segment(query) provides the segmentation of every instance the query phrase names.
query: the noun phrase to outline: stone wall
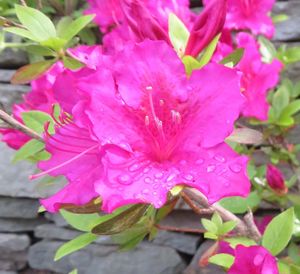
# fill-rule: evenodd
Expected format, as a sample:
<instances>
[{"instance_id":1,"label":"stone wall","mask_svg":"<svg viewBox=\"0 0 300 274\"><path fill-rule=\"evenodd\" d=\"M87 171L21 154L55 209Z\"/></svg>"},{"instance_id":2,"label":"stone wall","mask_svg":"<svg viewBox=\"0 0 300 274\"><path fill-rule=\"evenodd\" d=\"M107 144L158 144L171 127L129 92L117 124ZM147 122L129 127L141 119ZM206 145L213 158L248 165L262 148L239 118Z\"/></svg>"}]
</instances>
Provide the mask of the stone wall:
<instances>
[{"instance_id":1,"label":"stone wall","mask_svg":"<svg viewBox=\"0 0 300 274\"><path fill-rule=\"evenodd\" d=\"M92 245L85 249L65 258L58 262L53 262L54 253L61 244L77 236L79 232L72 230L59 215L39 214L37 212L39 205L37 199L42 193L38 182L29 182L28 175L35 173L35 168L28 163L23 162L15 165L10 164L14 152L0 142L0 274L13 274L18 273L35 274L68 273L75 268L78 268L80 274L120 274L169 274L224 273L213 265L203 271L198 269L198 259L211 243L208 241L204 242L199 235L164 232L160 232L158 237L152 243L144 242L136 249L127 253L121 253L117 251L117 246L107 237L101 237ZM29 86L13 86L8 83L15 69L27 63L26 55L21 52L6 50L0 54L0 101L8 111L13 103L20 101L23 94L29 90ZM278 2L274 10L276 14L285 13L291 17L288 21L278 24L275 38L275 42L288 42L293 45L300 41L300 0ZM199 218L187 210L177 210L163 222L167 225L182 225L193 228L199 228ZM300 63L285 72L295 80L300 80ZM299 139L298 131L293 138Z\"/></svg>"}]
</instances>

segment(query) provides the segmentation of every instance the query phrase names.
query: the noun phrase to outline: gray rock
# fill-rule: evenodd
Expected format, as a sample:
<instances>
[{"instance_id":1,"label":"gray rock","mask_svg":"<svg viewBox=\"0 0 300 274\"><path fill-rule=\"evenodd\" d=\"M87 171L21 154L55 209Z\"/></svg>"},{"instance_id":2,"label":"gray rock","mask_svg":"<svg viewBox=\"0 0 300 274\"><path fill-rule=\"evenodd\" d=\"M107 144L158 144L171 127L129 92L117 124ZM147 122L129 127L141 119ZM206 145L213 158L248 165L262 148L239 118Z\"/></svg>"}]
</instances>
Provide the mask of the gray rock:
<instances>
[{"instance_id":1,"label":"gray rock","mask_svg":"<svg viewBox=\"0 0 300 274\"><path fill-rule=\"evenodd\" d=\"M69 240L73 239L81 234L81 232L73 230L66 228L58 227L53 224L42 224L44 225L37 226L34 232L35 237L40 238L50 239L61 240Z\"/></svg>"},{"instance_id":2,"label":"gray rock","mask_svg":"<svg viewBox=\"0 0 300 274\"><path fill-rule=\"evenodd\" d=\"M13 165L11 163L14 153L14 151L6 146L4 143L0 143L0 196L20 197L39 198L39 195L36 190L36 186L37 182L34 181L30 182L28 176L35 173L35 170L32 164L23 161Z\"/></svg>"},{"instance_id":3,"label":"gray rock","mask_svg":"<svg viewBox=\"0 0 300 274\"><path fill-rule=\"evenodd\" d=\"M5 106L5 110L10 111L11 111L11 107L14 103L18 103L22 101L22 95L30 90L30 86L20 85L0 84L0 103Z\"/></svg>"},{"instance_id":4,"label":"gray rock","mask_svg":"<svg viewBox=\"0 0 300 274\"><path fill-rule=\"evenodd\" d=\"M64 219L59 213L55 214L45 213L45 215L46 219L47 219L55 223L57 225L55 226L64 227L68 227L68 224Z\"/></svg>"},{"instance_id":5,"label":"gray rock","mask_svg":"<svg viewBox=\"0 0 300 274\"><path fill-rule=\"evenodd\" d=\"M0 271L0 274L17 274L17 272L11 271Z\"/></svg>"},{"instance_id":6,"label":"gray rock","mask_svg":"<svg viewBox=\"0 0 300 274\"><path fill-rule=\"evenodd\" d=\"M181 273L185 265L178 254L172 249L167 247L159 247L151 245L145 243L138 246L135 250L128 252L124 253L116 252L118 253L113 253L99 260L95 257L92 263L87 269L85 273L88 274L120 274L118 273L127 274L137 273L150 274L177 274Z\"/></svg>"},{"instance_id":7,"label":"gray rock","mask_svg":"<svg viewBox=\"0 0 300 274\"><path fill-rule=\"evenodd\" d=\"M43 224L47 222L44 218L30 219L21 219L1 218L0 221L0 232L27 232L34 231L35 228L39 225Z\"/></svg>"},{"instance_id":8,"label":"gray rock","mask_svg":"<svg viewBox=\"0 0 300 274\"><path fill-rule=\"evenodd\" d=\"M194 255L196 252L200 237L195 235L189 235L181 233L170 232L166 231L160 231L157 236L153 242L154 244L171 247L183 253L189 254L190 255Z\"/></svg>"},{"instance_id":9,"label":"gray rock","mask_svg":"<svg viewBox=\"0 0 300 274\"><path fill-rule=\"evenodd\" d=\"M30 244L30 240L28 236L28 235L9 234L5 234L1 233L0 236L0 251L11 252L15 252L22 251L26 250L29 246ZM0 257L1 259L1 255L0 253Z\"/></svg>"},{"instance_id":10,"label":"gray rock","mask_svg":"<svg viewBox=\"0 0 300 274\"><path fill-rule=\"evenodd\" d=\"M53 271L60 273L67 273L76 267L79 271L79 273L88 274L113 274L117 273L128 274L136 273L151 274L178 274L182 271L184 264L178 254L173 249L166 247L155 246L147 244L142 244L136 249L132 251L123 253L119 252L116 252L117 246L91 245L84 249L62 259L56 262L53 262L53 258L56 251L63 242L53 241L42 241L30 247L29 256L29 266L35 269L41 269Z\"/></svg>"},{"instance_id":11,"label":"gray rock","mask_svg":"<svg viewBox=\"0 0 300 274\"><path fill-rule=\"evenodd\" d=\"M213 242L211 241L205 241L200 247L194 257L190 264L185 270L183 273L184 274L222 274L227 273L217 266L210 264L205 267L199 267L199 261L200 259L207 250L212 246Z\"/></svg>"},{"instance_id":12,"label":"gray rock","mask_svg":"<svg viewBox=\"0 0 300 274\"><path fill-rule=\"evenodd\" d=\"M27 54L25 52L18 50L6 49L0 53L0 67L3 68L15 69L27 64L28 62Z\"/></svg>"},{"instance_id":13,"label":"gray rock","mask_svg":"<svg viewBox=\"0 0 300 274\"><path fill-rule=\"evenodd\" d=\"M293 41L300 40L300 31L299 27L300 23L300 19L299 15L300 11L300 2L297 0L293 0L295 1L281 2L277 2L273 10L274 15L275 14L285 14L289 16L289 19L283 22L276 24L276 31L275 35L274 40L281 41Z\"/></svg>"},{"instance_id":14,"label":"gray rock","mask_svg":"<svg viewBox=\"0 0 300 274\"><path fill-rule=\"evenodd\" d=\"M32 199L20 198L16 199L14 198L0 197L0 217L13 218L32 219L37 217L38 215L38 211L39 205L38 201Z\"/></svg>"},{"instance_id":15,"label":"gray rock","mask_svg":"<svg viewBox=\"0 0 300 274\"><path fill-rule=\"evenodd\" d=\"M44 224L37 227L36 228L34 232L35 237L40 238L58 240L67 240L65 241L71 240L83 233L81 232L73 229L61 227L57 227L56 225L52 224ZM101 236L93 243L104 245L114 245L114 242L112 241L110 236Z\"/></svg>"},{"instance_id":16,"label":"gray rock","mask_svg":"<svg viewBox=\"0 0 300 274\"><path fill-rule=\"evenodd\" d=\"M287 138L287 142L291 144L299 144L300 140L300 127L299 125L297 126L291 130L290 129L289 134Z\"/></svg>"},{"instance_id":17,"label":"gray rock","mask_svg":"<svg viewBox=\"0 0 300 274\"><path fill-rule=\"evenodd\" d=\"M16 71L17 70L12 70L0 69L0 82L5 83L10 83L12 77Z\"/></svg>"},{"instance_id":18,"label":"gray rock","mask_svg":"<svg viewBox=\"0 0 300 274\"><path fill-rule=\"evenodd\" d=\"M34 269L41 270L48 270L56 272L65 274L76 268L79 270L79 273L85 273L86 269L90 266L94 258L96 258L101 262L105 256L117 250L117 246L105 246L91 245L84 249L76 252L71 255L67 256L56 262L52 261L57 250L64 242L44 240L30 247L28 259L30 267Z\"/></svg>"}]
</instances>

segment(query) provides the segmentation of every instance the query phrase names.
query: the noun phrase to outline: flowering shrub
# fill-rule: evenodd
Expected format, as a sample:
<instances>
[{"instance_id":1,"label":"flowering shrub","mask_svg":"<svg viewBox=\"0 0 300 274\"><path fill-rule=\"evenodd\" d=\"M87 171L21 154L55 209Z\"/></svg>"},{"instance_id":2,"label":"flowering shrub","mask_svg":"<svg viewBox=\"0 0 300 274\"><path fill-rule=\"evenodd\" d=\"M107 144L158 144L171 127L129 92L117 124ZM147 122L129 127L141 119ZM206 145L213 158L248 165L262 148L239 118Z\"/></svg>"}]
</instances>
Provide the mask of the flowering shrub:
<instances>
[{"instance_id":1,"label":"flowering shrub","mask_svg":"<svg viewBox=\"0 0 300 274\"><path fill-rule=\"evenodd\" d=\"M41 212L61 213L68 223L86 233L62 246L57 252L55 261L91 243L102 235L111 235L123 250L133 248L147 236L152 240L161 227L160 223L174 208L181 199L194 210L196 214L211 213L211 219L201 218L205 238L214 240L215 244L207 251L208 257L200 259L202 266L204 261L219 265L231 274L246 273L300 273L298 240L300 223L299 190L299 145L289 144L285 136L299 122L300 100L299 84L279 78L288 65L299 60L290 55L300 49L275 48L270 40L274 33L274 25L270 15L274 0L206 0L202 11L197 13L189 8L189 2L185 0L170 1L118 0L87 0L82 9L83 14L76 12L59 20L55 25L44 13L25 4L12 7L15 18L0 17L5 31L23 37L24 43L19 46L38 57L38 61L20 68L12 78L14 84L31 83L31 91L25 95L22 103L14 105L12 116L0 109L0 117L5 123L0 129L2 141L16 151L15 161L28 160L36 163L41 172L31 175L31 179L44 178L56 182L63 176L66 180L65 185L49 197L41 197ZM260 220L253 216L262 203L272 204L278 213ZM278 168L278 164L287 164L295 174L290 178L285 177ZM266 164L257 161L257 153L265 153ZM61 5L53 7L59 12L67 12ZM4 40L3 47L13 47ZM282 253L287 247L288 253Z\"/></svg>"}]
</instances>

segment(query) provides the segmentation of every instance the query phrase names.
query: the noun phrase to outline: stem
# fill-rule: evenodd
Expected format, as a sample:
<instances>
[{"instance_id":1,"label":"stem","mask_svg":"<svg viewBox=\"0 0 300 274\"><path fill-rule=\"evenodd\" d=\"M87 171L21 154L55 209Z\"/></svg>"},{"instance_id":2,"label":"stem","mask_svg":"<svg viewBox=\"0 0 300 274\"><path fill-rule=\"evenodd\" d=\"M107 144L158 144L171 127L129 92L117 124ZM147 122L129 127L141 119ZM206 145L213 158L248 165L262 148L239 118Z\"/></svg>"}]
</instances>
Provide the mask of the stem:
<instances>
[{"instance_id":1,"label":"stem","mask_svg":"<svg viewBox=\"0 0 300 274\"><path fill-rule=\"evenodd\" d=\"M29 136L42 142L44 142L43 138L37 133L31 129L27 127L15 119L4 111L0 109L0 119L6 123L13 128L22 132Z\"/></svg>"},{"instance_id":2,"label":"stem","mask_svg":"<svg viewBox=\"0 0 300 274\"><path fill-rule=\"evenodd\" d=\"M247 225L249 234L251 234L252 238L257 242L259 242L262 236L257 227L254 221L253 214L251 210L249 208L249 213L244 217L244 221Z\"/></svg>"},{"instance_id":3,"label":"stem","mask_svg":"<svg viewBox=\"0 0 300 274\"><path fill-rule=\"evenodd\" d=\"M259 241L261 235L258 235L258 231L256 226L253 220L253 214L252 217L252 221L249 216L245 222L240 219L232 213L224 208L218 205L210 205L207 200L205 196L200 192L194 189L188 188L183 190L181 195L185 201L192 200L192 202L187 203L197 214L201 214L203 208L212 212L217 212L221 216L224 221L233 221L237 223L236 230L239 235L250 237L256 241ZM188 197L188 199L185 198Z\"/></svg>"},{"instance_id":4,"label":"stem","mask_svg":"<svg viewBox=\"0 0 300 274\"><path fill-rule=\"evenodd\" d=\"M169 231L180 232L193 233L197 234L201 234L205 233L205 230L189 228L185 227L180 228L171 226L168 226L157 224L154 226L160 230Z\"/></svg>"},{"instance_id":5,"label":"stem","mask_svg":"<svg viewBox=\"0 0 300 274\"><path fill-rule=\"evenodd\" d=\"M1 19L4 23L3 26L6 27L16 27L24 29L26 28L24 26L13 21L2 16L0 16L0 21Z\"/></svg>"},{"instance_id":6,"label":"stem","mask_svg":"<svg viewBox=\"0 0 300 274\"><path fill-rule=\"evenodd\" d=\"M20 0L21 5L25 6L26 8L27 6L27 4L25 0Z\"/></svg>"}]
</instances>

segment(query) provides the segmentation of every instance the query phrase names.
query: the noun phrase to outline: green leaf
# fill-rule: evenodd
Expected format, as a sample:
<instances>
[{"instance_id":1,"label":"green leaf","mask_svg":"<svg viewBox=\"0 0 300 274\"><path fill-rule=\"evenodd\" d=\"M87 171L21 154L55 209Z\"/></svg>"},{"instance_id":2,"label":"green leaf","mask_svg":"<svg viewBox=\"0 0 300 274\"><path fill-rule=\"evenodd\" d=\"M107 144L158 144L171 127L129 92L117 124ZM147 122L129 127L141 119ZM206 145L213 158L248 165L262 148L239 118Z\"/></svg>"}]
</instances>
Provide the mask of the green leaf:
<instances>
[{"instance_id":1,"label":"green leaf","mask_svg":"<svg viewBox=\"0 0 300 274\"><path fill-rule=\"evenodd\" d=\"M14 163L18 162L18 161L27 159L31 156L35 155L38 152L44 149L45 145L41 142L37 140L30 140L17 151L12 161Z\"/></svg>"},{"instance_id":2,"label":"green leaf","mask_svg":"<svg viewBox=\"0 0 300 274\"><path fill-rule=\"evenodd\" d=\"M300 99L293 101L288 105L284 108L281 114L281 116L291 116L295 114L300 111Z\"/></svg>"},{"instance_id":3,"label":"green leaf","mask_svg":"<svg viewBox=\"0 0 300 274\"><path fill-rule=\"evenodd\" d=\"M65 55L63 58L63 62L65 67L70 69L73 70L74 70L84 67L85 65L79 61L75 59L70 57L65 57Z\"/></svg>"},{"instance_id":4,"label":"green leaf","mask_svg":"<svg viewBox=\"0 0 300 274\"><path fill-rule=\"evenodd\" d=\"M53 126L49 127L49 131L51 134L54 133L54 127L53 129L54 122L51 116L46 113L39 111L28 111L22 113L22 118L25 125L31 129L38 133L43 133L44 131L44 127L45 123L50 122L50 124Z\"/></svg>"},{"instance_id":5,"label":"green leaf","mask_svg":"<svg viewBox=\"0 0 300 274\"><path fill-rule=\"evenodd\" d=\"M24 66L17 70L13 77L11 81L13 85L14 84L26 84L33 80L37 79L40 76L44 73L52 66L54 62L49 60L50 61L42 61Z\"/></svg>"},{"instance_id":6,"label":"green leaf","mask_svg":"<svg viewBox=\"0 0 300 274\"><path fill-rule=\"evenodd\" d=\"M123 251L127 251L132 249L136 247L146 236L149 233L148 228L145 223L138 223L131 228L122 232L118 234L113 235L112 238L113 241L120 245L120 249Z\"/></svg>"},{"instance_id":7,"label":"green leaf","mask_svg":"<svg viewBox=\"0 0 300 274\"><path fill-rule=\"evenodd\" d=\"M186 73L189 77L192 74L193 70L199 69L201 66L201 64L197 61L199 60L197 60L191 56L184 56L182 59L182 61L185 66Z\"/></svg>"},{"instance_id":8,"label":"green leaf","mask_svg":"<svg viewBox=\"0 0 300 274\"><path fill-rule=\"evenodd\" d=\"M300 266L296 265L290 265L290 274L299 274L300 272Z\"/></svg>"},{"instance_id":9,"label":"green leaf","mask_svg":"<svg viewBox=\"0 0 300 274\"><path fill-rule=\"evenodd\" d=\"M204 232L204 238L207 239L217 240L218 238L218 236L214 233L210 232L206 232L205 234Z\"/></svg>"},{"instance_id":10,"label":"green leaf","mask_svg":"<svg viewBox=\"0 0 300 274\"><path fill-rule=\"evenodd\" d=\"M299 253L300 255L300 250L299 246L292 242L289 246L288 249L288 256L292 259L295 264L300 265L300 258Z\"/></svg>"},{"instance_id":11,"label":"green leaf","mask_svg":"<svg viewBox=\"0 0 300 274\"><path fill-rule=\"evenodd\" d=\"M230 64L232 68L232 66L236 66L241 60L244 54L244 50L243 48L239 48L227 56L222 60L221 60L220 64L224 64L225 65Z\"/></svg>"},{"instance_id":12,"label":"green leaf","mask_svg":"<svg viewBox=\"0 0 300 274\"><path fill-rule=\"evenodd\" d=\"M66 45L67 43L67 41L61 38L55 37L51 38L39 43L43 46L48 47L52 49L57 52L61 51Z\"/></svg>"},{"instance_id":13,"label":"green leaf","mask_svg":"<svg viewBox=\"0 0 300 274\"><path fill-rule=\"evenodd\" d=\"M225 268L228 269L233 265L234 261L234 257L232 255L220 253L221 254L217 254L209 258L209 263L211 263Z\"/></svg>"},{"instance_id":14,"label":"green leaf","mask_svg":"<svg viewBox=\"0 0 300 274\"><path fill-rule=\"evenodd\" d=\"M140 220L147 210L149 206L144 204L136 204L123 211L119 214L113 217L108 220L103 222L96 226L92 229L92 233L99 235L110 235L117 234L124 231L125 230L130 228Z\"/></svg>"},{"instance_id":15,"label":"green leaf","mask_svg":"<svg viewBox=\"0 0 300 274\"><path fill-rule=\"evenodd\" d=\"M291 274L290 270L290 266L283 261L278 261L277 266L278 264L278 269L280 274Z\"/></svg>"},{"instance_id":16,"label":"green leaf","mask_svg":"<svg viewBox=\"0 0 300 274\"><path fill-rule=\"evenodd\" d=\"M87 16L82 16L78 18L74 21L69 24L67 28L66 27L64 31L60 31L60 37L67 41L69 41L85 27L94 19L95 15L85 15Z\"/></svg>"},{"instance_id":17,"label":"green leaf","mask_svg":"<svg viewBox=\"0 0 300 274\"><path fill-rule=\"evenodd\" d=\"M279 254L288 244L292 236L294 225L294 209L290 208L274 218L272 220L268 225L263 236L262 241L262 245L266 248L275 256Z\"/></svg>"},{"instance_id":18,"label":"green leaf","mask_svg":"<svg viewBox=\"0 0 300 274\"><path fill-rule=\"evenodd\" d=\"M224 241L228 242L232 248L234 248L238 245L250 246L255 245L256 245L255 241L251 239L244 237L235 237L233 238L225 238Z\"/></svg>"},{"instance_id":19,"label":"green leaf","mask_svg":"<svg viewBox=\"0 0 300 274\"><path fill-rule=\"evenodd\" d=\"M62 37L63 34L73 21L72 17L68 16L65 16L61 18L58 22L56 26L57 35L58 37Z\"/></svg>"},{"instance_id":20,"label":"green leaf","mask_svg":"<svg viewBox=\"0 0 300 274\"><path fill-rule=\"evenodd\" d=\"M300 47L293 47L289 48L281 47L278 51L277 58L283 62L285 64L290 64L295 63L300 61Z\"/></svg>"},{"instance_id":21,"label":"green leaf","mask_svg":"<svg viewBox=\"0 0 300 274\"><path fill-rule=\"evenodd\" d=\"M219 230L219 235L225 235L230 232L236 227L237 223L234 221L227 221L229 222L225 222L224 225L223 223L220 229Z\"/></svg>"},{"instance_id":22,"label":"green leaf","mask_svg":"<svg viewBox=\"0 0 300 274\"><path fill-rule=\"evenodd\" d=\"M287 87L283 85L281 85L274 95L272 102L272 106L273 106L276 113L275 113L278 118L281 114L284 108L288 106L289 102L289 92Z\"/></svg>"},{"instance_id":23,"label":"green leaf","mask_svg":"<svg viewBox=\"0 0 300 274\"><path fill-rule=\"evenodd\" d=\"M209 232L211 232L217 234L218 230L218 228L216 224L210 220L206 219L202 218L204 219L201 219L201 222L204 228Z\"/></svg>"},{"instance_id":24,"label":"green leaf","mask_svg":"<svg viewBox=\"0 0 300 274\"><path fill-rule=\"evenodd\" d=\"M218 227L218 229L223 225L223 221L219 214L216 212L215 212L212 217L211 221Z\"/></svg>"},{"instance_id":25,"label":"green leaf","mask_svg":"<svg viewBox=\"0 0 300 274\"><path fill-rule=\"evenodd\" d=\"M34 36L26 29L24 29L16 27L8 27L3 29L5 30L5 31L10 33L15 34L22 37L38 42L38 39Z\"/></svg>"},{"instance_id":26,"label":"green leaf","mask_svg":"<svg viewBox=\"0 0 300 274\"><path fill-rule=\"evenodd\" d=\"M263 36L259 36L258 41L260 45L260 51L262 55L262 58L263 62L267 63L271 63L276 56L277 55L277 51L275 47L271 42L271 41L267 39Z\"/></svg>"},{"instance_id":27,"label":"green leaf","mask_svg":"<svg viewBox=\"0 0 300 274\"><path fill-rule=\"evenodd\" d=\"M181 56L184 54L185 50L190 34L188 30L184 24L174 13L170 13L169 18L169 36L172 44L177 53Z\"/></svg>"},{"instance_id":28,"label":"green leaf","mask_svg":"<svg viewBox=\"0 0 300 274\"><path fill-rule=\"evenodd\" d=\"M61 216L65 219L68 224L78 230L86 232L90 232L95 225L99 223L99 222L103 217L96 213L92 214L78 214L74 213L64 210L60 210Z\"/></svg>"},{"instance_id":29,"label":"green leaf","mask_svg":"<svg viewBox=\"0 0 300 274\"><path fill-rule=\"evenodd\" d=\"M97 236L90 233L85 233L66 243L61 246L57 251L55 255L54 261L57 261L64 257L81 249L85 247L93 242L98 238Z\"/></svg>"},{"instance_id":30,"label":"green leaf","mask_svg":"<svg viewBox=\"0 0 300 274\"><path fill-rule=\"evenodd\" d=\"M207 64L211 59L215 51L219 40L221 36L221 34L220 34L216 36L212 41L204 50L200 55L199 59L200 67L201 68Z\"/></svg>"},{"instance_id":31,"label":"green leaf","mask_svg":"<svg viewBox=\"0 0 300 274\"><path fill-rule=\"evenodd\" d=\"M28 45L30 46L26 46L25 49L30 53L42 56L55 56L56 53L52 50L46 47L45 47L38 45Z\"/></svg>"},{"instance_id":32,"label":"green leaf","mask_svg":"<svg viewBox=\"0 0 300 274\"><path fill-rule=\"evenodd\" d=\"M272 20L274 24L278 23L283 22L289 19L289 16L286 14L278 14L273 16L272 15Z\"/></svg>"},{"instance_id":33,"label":"green leaf","mask_svg":"<svg viewBox=\"0 0 300 274\"><path fill-rule=\"evenodd\" d=\"M69 274L78 274L78 270L76 269L72 270L74 271L69 272Z\"/></svg>"},{"instance_id":34,"label":"green leaf","mask_svg":"<svg viewBox=\"0 0 300 274\"><path fill-rule=\"evenodd\" d=\"M248 207L253 208L259 205L259 204L261 200L257 192L253 191L247 198L235 197L225 198L220 201L219 204L225 208L233 213L238 214L242 214L248 211Z\"/></svg>"},{"instance_id":35,"label":"green leaf","mask_svg":"<svg viewBox=\"0 0 300 274\"><path fill-rule=\"evenodd\" d=\"M52 37L56 37L56 31L55 27L52 22L48 17L38 10L32 8L19 5L15 5L15 10L18 18L21 22L32 34L38 41L43 41L48 39Z\"/></svg>"}]
</instances>

